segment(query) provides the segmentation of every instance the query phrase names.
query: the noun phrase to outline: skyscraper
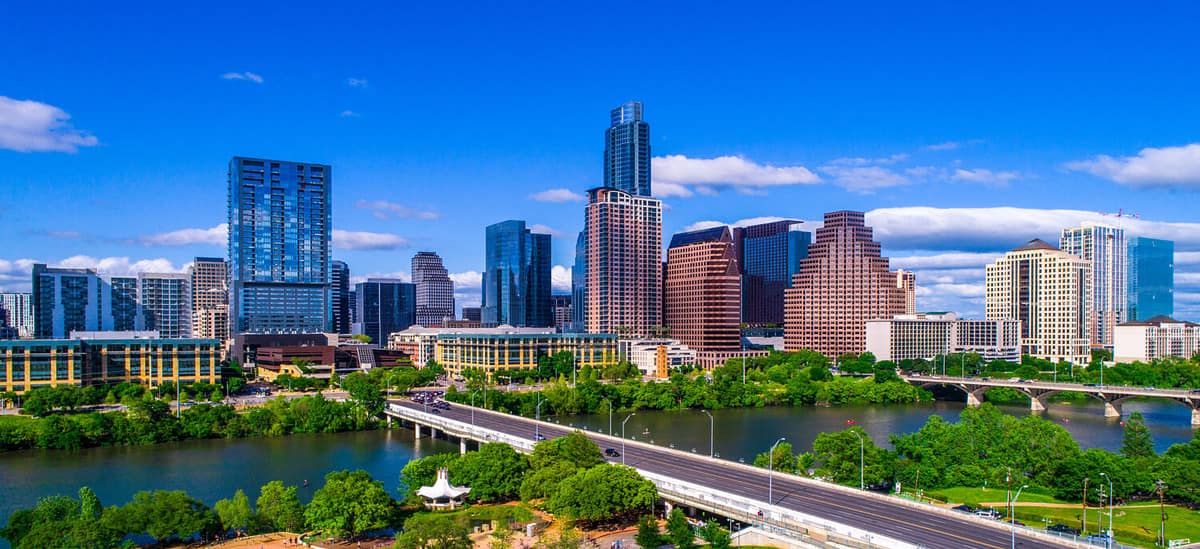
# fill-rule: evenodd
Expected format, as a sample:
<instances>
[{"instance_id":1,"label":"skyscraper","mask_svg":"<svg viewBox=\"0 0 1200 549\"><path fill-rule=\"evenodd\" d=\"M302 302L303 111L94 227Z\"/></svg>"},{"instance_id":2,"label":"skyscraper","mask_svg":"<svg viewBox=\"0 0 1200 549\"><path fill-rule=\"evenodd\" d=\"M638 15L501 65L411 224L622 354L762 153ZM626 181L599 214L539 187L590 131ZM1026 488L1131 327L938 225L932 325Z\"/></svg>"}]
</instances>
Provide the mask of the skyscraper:
<instances>
[{"instance_id":1,"label":"skyscraper","mask_svg":"<svg viewBox=\"0 0 1200 549\"><path fill-rule=\"evenodd\" d=\"M112 277L108 280L110 295L110 314L112 318L111 330L118 331L131 331L145 328L145 316L141 308L142 298L139 292L139 282L137 277Z\"/></svg>"},{"instance_id":2,"label":"skyscraper","mask_svg":"<svg viewBox=\"0 0 1200 549\"><path fill-rule=\"evenodd\" d=\"M1009 252L986 268L986 319L991 320L1015 319L1020 321L1021 353L1052 361L1067 361L1085 365L1090 359L1088 319L1090 303L1088 287L1092 266L1087 260L1060 250L1036 238Z\"/></svg>"},{"instance_id":3,"label":"skyscraper","mask_svg":"<svg viewBox=\"0 0 1200 549\"><path fill-rule=\"evenodd\" d=\"M551 298L554 320L555 330L561 333L573 332L574 320L574 309L572 301L572 295L564 294L565 295L553 294Z\"/></svg>"},{"instance_id":4,"label":"skyscraper","mask_svg":"<svg viewBox=\"0 0 1200 549\"><path fill-rule=\"evenodd\" d=\"M572 270L572 320L570 331L575 332L582 332L586 330L586 290L587 286L586 269L587 265L586 258L587 248L586 231L580 231L576 243L574 264Z\"/></svg>"},{"instance_id":5,"label":"skyscraper","mask_svg":"<svg viewBox=\"0 0 1200 549\"><path fill-rule=\"evenodd\" d=\"M412 280L416 287L416 324L427 327L439 326L447 319L453 319L455 314L454 286L439 255L433 252L419 252L412 258L411 267Z\"/></svg>"},{"instance_id":6,"label":"skyscraper","mask_svg":"<svg viewBox=\"0 0 1200 549\"><path fill-rule=\"evenodd\" d=\"M355 306L350 300L351 288L349 267L344 261L333 260L331 264L330 293L331 307L331 328L334 333L347 334L351 332L351 318L350 309Z\"/></svg>"},{"instance_id":7,"label":"skyscraper","mask_svg":"<svg viewBox=\"0 0 1200 549\"><path fill-rule=\"evenodd\" d=\"M670 330L671 337L701 352L735 353L741 350L740 320L741 282L731 232L727 227L722 226L696 231L674 234L667 251L664 306L664 323Z\"/></svg>"},{"instance_id":8,"label":"skyscraper","mask_svg":"<svg viewBox=\"0 0 1200 549\"><path fill-rule=\"evenodd\" d=\"M524 221L510 220L491 225L486 228L486 254L482 285L481 321L485 326L508 325L516 327L548 327L554 325L551 301L551 235L534 233L527 229Z\"/></svg>"},{"instance_id":9,"label":"skyscraper","mask_svg":"<svg viewBox=\"0 0 1200 549\"><path fill-rule=\"evenodd\" d=\"M18 336L24 338L33 336L34 325L32 300L32 294L24 293L0 293L0 308L4 309L8 326L17 330Z\"/></svg>"},{"instance_id":10,"label":"skyscraper","mask_svg":"<svg viewBox=\"0 0 1200 549\"><path fill-rule=\"evenodd\" d=\"M629 101L610 111L610 126L606 131L604 186L617 189L633 195L642 196L651 196L651 154L649 126L643 119L641 102Z\"/></svg>"},{"instance_id":11,"label":"skyscraper","mask_svg":"<svg viewBox=\"0 0 1200 549\"><path fill-rule=\"evenodd\" d=\"M793 277L793 286L785 291L785 345L788 350L810 349L833 358L845 353L862 353L865 349L866 320L890 318L904 312L915 287L903 273L890 271L888 258L881 256L881 244L873 240L873 230L865 225L863 212L838 211L824 214L824 225L816 231L816 239L809 248L809 256L800 262L800 272Z\"/></svg>"},{"instance_id":12,"label":"skyscraper","mask_svg":"<svg viewBox=\"0 0 1200 549\"><path fill-rule=\"evenodd\" d=\"M188 270L192 302L192 337L224 340L229 338L229 294L227 281L228 273L228 265L224 259L211 257L196 257Z\"/></svg>"},{"instance_id":13,"label":"skyscraper","mask_svg":"<svg viewBox=\"0 0 1200 549\"><path fill-rule=\"evenodd\" d=\"M1088 308L1088 323L1089 337L1093 346L1113 348L1113 329L1117 324L1127 321L1128 285L1126 280L1128 252L1124 229L1085 221L1081 227L1064 229L1061 238L1061 250L1089 261L1091 265L1088 284L1091 302Z\"/></svg>"},{"instance_id":14,"label":"skyscraper","mask_svg":"<svg viewBox=\"0 0 1200 549\"><path fill-rule=\"evenodd\" d=\"M415 285L392 279L370 279L355 285L356 299L356 315L357 321L354 327L354 333L368 335L374 343L386 346L389 334L406 329L415 323Z\"/></svg>"},{"instance_id":15,"label":"skyscraper","mask_svg":"<svg viewBox=\"0 0 1200 549\"><path fill-rule=\"evenodd\" d=\"M791 284L791 276L798 271L800 259L807 257L807 247L811 240L811 232L791 230L791 226L801 222L793 220L783 220L733 229L734 246L738 252L738 263L742 276L741 321L749 325L758 326L769 324L782 325L784 321L784 292Z\"/></svg>"},{"instance_id":16,"label":"skyscraper","mask_svg":"<svg viewBox=\"0 0 1200 549\"><path fill-rule=\"evenodd\" d=\"M619 333L640 337L650 337L662 323L662 202L651 197L631 194L614 188L604 187L589 190L585 213L586 251L586 275L585 328L588 333Z\"/></svg>"},{"instance_id":17,"label":"skyscraper","mask_svg":"<svg viewBox=\"0 0 1200 549\"><path fill-rule=\"evenodd\" d=\"M182 273L139 273L137 279L144 329L159 332L160 337L174 339L191 337L192 301L189 276Z\"/></svg>"},{"instance_id":18,"label":"skyscraper","mask_svg":"<svg viewBox=\"0 0 1200 549\"><path fill-rule=\"evenodd\" d=\"M330 309L331 167L326 165L236 157L230 161L228 177L228 253L230 264L230 321L233 333L320 333L330 324Z\"/></svg>"},{"instance_id":19,"label":"skyscraper","mask_svg":"<svg viewBox=\"0 0 1200 549\"><path fill-rule=\"evenodd\" d=\"M1158 316L1172 317L1174 313L1173 301L1174 297L1174 241L1140 237L1134 237L1129 240L1128 249L1128 321L1143 321Z\"/></svg>"},{"instance_id":20,"label":"skyscraper","mask_svg":"<svg viewBox=\"0 0 1200 549\"><path fill-rule=\"evenodd\" d=\"M115 277L112 283L102 278L93 269L54 268L41 264L34 264L32 272L33 336L37 339L66 339L74 331L104 331L141 329L136 289L138 280L130 277Z\"/></svg>"}]
</instances>

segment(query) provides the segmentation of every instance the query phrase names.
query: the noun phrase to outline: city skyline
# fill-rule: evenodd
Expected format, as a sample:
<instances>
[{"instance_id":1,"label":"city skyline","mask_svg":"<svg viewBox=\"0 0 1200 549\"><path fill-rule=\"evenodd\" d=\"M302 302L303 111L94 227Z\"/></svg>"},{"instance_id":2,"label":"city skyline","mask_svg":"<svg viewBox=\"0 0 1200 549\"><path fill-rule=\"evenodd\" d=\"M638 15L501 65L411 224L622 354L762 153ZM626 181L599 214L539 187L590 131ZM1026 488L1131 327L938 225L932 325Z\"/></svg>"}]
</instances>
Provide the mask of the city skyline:
<instances>
[{"instance_id":1,"label":"city skyline","mask_svg":"<svg viewBox=\"0 0 1200 549\"><path fill-rule=\"evenodd\" d=\"M554 290L567 293L585 190L602 184L603 136L611 109L630 100L641 100L651 126L654 195L664 200L663 239L688 229L757 218L819 220L824 210L863 209L893 267L917 271L919 310L953 310L978 319L983 316L983 266L1033 237L1055 242L1061 230L1090 220L1123 227L1128 234L1176 241L1176 317L1200 318L1200 225L1190 207L1200 182L1199 111L1186 99L1196 80L1180 63L1188 57L1184 8L1122 18L1120 33L1139 45L1132 50L1105 42L1119 24L1096 17L1050 37L1054 12L1018 36L999 23L1021 15L997 12L993 24L939 15L897 31L883 17L836 24L840 8L813 18L791 17L783 5L777 17L732 15L717 23L705 22L705 8L688 16L647 9L646 22L666 22L672 17L750 37L742 22L765 26L744 44L721 51L671 29L626 66L631 77L615 82L586 69L590 61L617 54L586 46L609 30L588 22L588 8L553 8L545 14L555 29L544 38L563 50L502 73L496 60L547 52L544 43L522 41L487 28L488 11L480 9L459 24L478 35L452 48L418 24L440 14L421 10L401 46L432 54L430 63L459 67L453 74L430 68L412 78L385 59L395 48L373 33L327 52L306 46L287 60L269 43L284 23L234 49L199 35L206 16L163 19L144 13L145 27L174 33L211 49L167 45L152 53L121 42L104 52L118 60L148 59L110 71L105 63L72 64L73 71L47 72L80 49L100 31L135 30L129 23L95 24L104 14L81 14L58 22L68 40L34 52L20 46L38 25L20 25L0 42L12 61L13 79L0 102L0 154L0 221L14 230L0 256L0 290L29 292L31 263L93 268L124 277L143 272L181 272L194 256L219 256L224 248L225 170L230 156L302 159L332 166L339 174L333 193L333 258L346 261L356 282L371 276L407 278L408 259L418 250L435 250L446 260L460 305L477 306L484 253L483 226L518 218L553 237ZM945 26L963 22L962 43L915 39L925 25ZM446 92L465 75L501 92ZM834 35L856 36L859 42L836 50L814 49ZM420 138L392 136L399 124L431 124ZM351 20L328 13L331 36L348 34ZM1049 48L1074 61L1068 68L1040 57ZM570 93L531 92L548 81L559 83ZM77 207L50 209L44 205L66 195ZM298 22L313 15L300 8L280 17ZM32 8L21 6L15 19L43 17ZM291 116L301 116L313 131L297 132ZM713 73L739 85L710 85ZM810 28L805 20L822 20L828 29ZM427 113L403 107L419 101ZM1106 216L1122 210L1141 217ZM930 60L930 49L949 54Z\"/></svg>"}]
</instances>

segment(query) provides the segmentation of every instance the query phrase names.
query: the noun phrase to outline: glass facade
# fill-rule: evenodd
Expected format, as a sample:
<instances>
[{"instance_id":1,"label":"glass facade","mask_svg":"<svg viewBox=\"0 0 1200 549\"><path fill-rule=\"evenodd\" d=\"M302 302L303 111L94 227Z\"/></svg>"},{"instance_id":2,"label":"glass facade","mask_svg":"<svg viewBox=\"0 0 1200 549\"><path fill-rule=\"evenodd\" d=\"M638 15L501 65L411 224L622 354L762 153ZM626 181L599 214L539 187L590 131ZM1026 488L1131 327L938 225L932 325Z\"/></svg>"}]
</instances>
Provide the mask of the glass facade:
<instances>
[{"instance_id":1,"label":"glass facade","mask_svg":"<svg viewBox=\"0 0 1200 549\"><path fill-rule=\"evenodd\" d=\"M1174 241L1141 237L1134 237L1129 240L1128 249L1128 313L1130 321L1143 321L1160 315L1170 317L1174 314Z\"/></svg>"},{"instance_id":2,"label":"glass facade","mask_svg":"<svg viewBox=\"0 0 1200 549\"><path fill-rule=\"evenodd\" d=\"M586 258L587 248L586 231L580 231L576 245L575 259L572 271L572 321L569 331L582 333L585 329L586 281Z\"/></svg>"},{"instance_id":3,"label":"glass facade","mask_svg":"<svg viewBox=\"0 0 1200 549\"><path fill-rule=\"evenodd\" d=\"M811 233L804 231L792 231L790 226L799 222L792 219L735 229L736 247L739 251L739 266L742 276L742 322L751 325L781 325L784 321L784 291L791 286L792 275L799 273L800 261L807 257L808 246L811 242Z\"/></svg>"},{"instance_id":4,"label":"glass facade","mask_svg":"<svg viewBox=\"0 0 1200 549\"><path fill-rule=\"evenodd\" d=\"M140 287L141 303L144 329L158 331L161 337L170 339L191 337L191 299L189 277L185 274L161 274L143 273L138 276L137 282ZM118 290L114 282L114 317L117 310L115 297Z\"/></svg>"},{"instance_id":5,"label":"glass facade","mask_svg":"<svg viewBox=\"0 0 1200 549\"><path fill-rule=\"evenodd\" d=\"M415 322L416 306L416 297L415 284L394 280L369 279L365 282L356 284L355 288L356 304L356 322L354 326L354 333L370 336L373 342L386 345L389 335L412 326Z\"/></svg>"},{"instance_id":6,"label":"glass facade","mask_svg":"<svg viewBox=\"0 0 1200 549\"><path fill-rule=\"evenodd\" d=\"M1092 345L1112 348L1113 342L1113 330L1116 325L1127 321L1128 296L1127 269L1128 248L1125 231L1121 228L1086 222L1080 227L1063 229L1060 250L1087 260L1091 263L1091 275L1089 285L1091 292L1088 323Z\"/></svg>"},{"instance_id":7,"label":"glass facade","mask_svg":"<svg viewBox=\"0 0 1200 549\"><path fill-rule=\"evenodd\" d=\"M315 333L325 331L330 323L330 271L331 213L330 202L331 168L326 165L235 157L230 162L228 177L228 255L230 262L230 320L233 333Z\"/></svg>"},{"instance_id":8,"label":"glass facade","mask_svg":"<svg viewBox=\"0 0 1200 549\"><path fill-rule=\"evenodd\" d=\"M215 339L147 339L55 340L0 341L0 363L5 369L0 375L0 391L24 392L34 388L67 385L81 386L125 382L141 383L153 386L182 377L185 382L217 383L220 378L221 342Z\"/></svg>"},{"instance_id":9,"label":"glass facade","mask_svg":"<svg viewBox=\"0 0 1200 549\"><path fill-rule=\"evenodd\" d=\"M610 111L610 126L606 131L606 141L604 165L604 186L618 189L633 195L644 196L651 196L651 154L649 125L642 118L643 105L636 101L630 101Z\"/></svg>"},{"instance_id":10,"label":"glass facade","mask_svg":"<svg viewBox=\"0 0 1200 549\"><path fill-rule=\"evenodd\" d=\"M330 287L331 299L331 328L334 333L347 334L351 332L351 319L350 310L353 305L350 301L350 274L348 266L345 262L334 260L331 264L331 283Z\"/></svg>"},{"instance_id":11,"label":"glass facade","mask_svg":"<svg viewBox=\"0 0 1200 549\"><path fill-rule=\"evenodd\" d=\"M551 235L532 233L527 229L524 221L510 220L488 226L486 230L486 245L485 270L483 274L481 315L484 326L508 325L519 327L546 327L554 325L551 297Z\"/></svg>"}]
</instances>

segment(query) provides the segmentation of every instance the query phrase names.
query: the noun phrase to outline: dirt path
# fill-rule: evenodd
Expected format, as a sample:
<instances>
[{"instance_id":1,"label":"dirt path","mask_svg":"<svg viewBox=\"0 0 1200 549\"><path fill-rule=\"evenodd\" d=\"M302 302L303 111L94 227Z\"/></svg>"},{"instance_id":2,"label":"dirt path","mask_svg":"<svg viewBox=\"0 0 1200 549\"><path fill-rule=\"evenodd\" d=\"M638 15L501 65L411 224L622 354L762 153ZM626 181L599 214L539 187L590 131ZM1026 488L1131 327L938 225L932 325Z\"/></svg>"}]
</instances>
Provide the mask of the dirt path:
<instances>
[{"instance_id":1,"label":"dirt path","mask_svg":"<svg viewBox=\"0 0 1200 549\"><path fill-rule=\"evenodd\" d=\"M1080 508L1081 504L1068 504L1040 502L1017 502L1014 507L1033 507L1056 508ZM1139 504L1137 505L1122 505L1115 507L1119 509L1142 508L1157 508L1159 504ZM1007 502L983 502L978 505L981 507L994 507L998 508L1007 506ZM1088 509L1100 509L1100 506L1088 506ZM1102 507L1107 509L1107 506Z\"/></svg>"}]
</instances>

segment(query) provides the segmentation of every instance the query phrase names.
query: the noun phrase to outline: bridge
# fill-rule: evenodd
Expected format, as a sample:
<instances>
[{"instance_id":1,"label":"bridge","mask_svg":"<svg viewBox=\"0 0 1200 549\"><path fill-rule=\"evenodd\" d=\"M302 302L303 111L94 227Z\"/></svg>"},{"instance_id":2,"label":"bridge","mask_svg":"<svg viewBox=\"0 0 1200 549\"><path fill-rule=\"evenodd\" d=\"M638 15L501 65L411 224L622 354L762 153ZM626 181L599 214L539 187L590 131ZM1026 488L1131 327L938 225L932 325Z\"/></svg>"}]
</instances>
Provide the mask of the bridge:
<instances>
[{"instance_id":1,"label":"bridge","mask_svg":"<svg viewBox=\"0 0 1200 549\"><path fill-rule=\"evenodd\" d=\"M920 549L1009 548L1012 534L1008 524L912 501L777 472L772 474L760 468L593 432L583 433L600 446L618 450L620 457L605 457L608 461L629 465L657 486L660 497L669 504L700 510L748 524L795 541L795 547L878 548ZM412 426L418 439L427 432L435 436L440 430L447 439L458 439L462 452L466 452L470 443L503 442L524 453L531 452L538 435L549 438L567 435L572 429L553 424L454 403L449 410L425 410L421 404L405 400L390 400L384 410L388 418ZM1015 546L1024 548L1091 547L1041 531L1017 526Z\"/></svg>"},{"instance_id":2,"label":"bridge","mask_svg":"<svg viewBox=\"0 0 1200 549\"><path fill-rule=\"evenodd\" d=\"M1038 381L1025 381L927 375L901 375L902 379L916 386L927 389L940 386L956 388L965 393L968 406L978 406L984 401L984 393L989 389L997 387L1007 387L1018 391L1030 398L1032 412L1045 411L1047 398L1063 392L1073 392L1085 394L1104 402L1104 417L1122 417L1121 405L1130 399L1146 397L1162 398L1188 406L1191 411L1191 425L1200 426L1200 390L1174 389L1162 389L1147 387L1106 386Z\"/></svg>"}]
</instances>

